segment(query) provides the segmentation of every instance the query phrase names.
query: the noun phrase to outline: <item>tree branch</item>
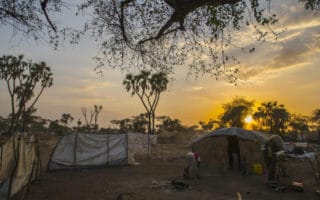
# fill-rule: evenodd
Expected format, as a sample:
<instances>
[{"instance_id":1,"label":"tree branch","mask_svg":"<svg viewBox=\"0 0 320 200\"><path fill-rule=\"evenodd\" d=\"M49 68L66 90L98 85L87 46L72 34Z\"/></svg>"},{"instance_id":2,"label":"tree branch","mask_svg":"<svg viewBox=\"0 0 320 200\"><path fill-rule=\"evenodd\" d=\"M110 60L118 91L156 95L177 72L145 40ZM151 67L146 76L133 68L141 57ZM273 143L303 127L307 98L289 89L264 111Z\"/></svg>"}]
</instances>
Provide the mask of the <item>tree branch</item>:
<instances>
[{"instance_id":1,"label":"tree branch","mask_svg":"<svg viewBox=\"0 0 320 200\"><path fill-rule=\"evenodd\" d=\"M47 10L46 11L47 5L49 0L46 0L42 1L40 0L41 7L42 10L44 14L46 19L50 26L54 31L55 32L57 31L55 26L51 20L50 19L48 15Z\"/></svg>"}]
</instances>

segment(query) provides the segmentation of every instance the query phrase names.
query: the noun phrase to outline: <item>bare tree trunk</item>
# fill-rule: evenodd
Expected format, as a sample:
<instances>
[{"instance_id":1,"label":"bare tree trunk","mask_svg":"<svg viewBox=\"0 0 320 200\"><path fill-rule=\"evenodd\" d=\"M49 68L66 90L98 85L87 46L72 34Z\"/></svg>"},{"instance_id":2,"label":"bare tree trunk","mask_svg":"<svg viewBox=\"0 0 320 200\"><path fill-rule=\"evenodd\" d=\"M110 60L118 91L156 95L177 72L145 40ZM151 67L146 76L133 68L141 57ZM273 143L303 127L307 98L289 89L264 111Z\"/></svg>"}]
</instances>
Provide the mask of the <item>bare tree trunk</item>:
<instances>
[{"instance_id":1,"label":"bare tree trunk","mask_svg":"<svg viewBox=\"0 0 320 200\"><path fill-rule=\"evenodd\" d=\"M151 152L150 149L151 149L150 142L151 130L152 132L151 127L151 114L153 113L149 112L148 113L148 136L147 134L148 138L148 156L149 160L151 156L150 153Z\"/></svg>"}]
</instances>

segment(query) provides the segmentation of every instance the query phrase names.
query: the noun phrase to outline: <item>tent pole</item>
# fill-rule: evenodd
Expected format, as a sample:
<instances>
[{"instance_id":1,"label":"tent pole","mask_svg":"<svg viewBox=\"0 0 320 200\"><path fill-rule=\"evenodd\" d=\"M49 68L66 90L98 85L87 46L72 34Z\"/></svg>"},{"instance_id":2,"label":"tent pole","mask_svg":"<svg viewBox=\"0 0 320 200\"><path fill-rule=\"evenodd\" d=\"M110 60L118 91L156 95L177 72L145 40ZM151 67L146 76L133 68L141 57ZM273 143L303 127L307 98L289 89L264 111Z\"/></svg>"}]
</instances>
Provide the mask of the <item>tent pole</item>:
<instances>
[{"instance_id":1,"label":"tent pole","mask_svg":"<svg viewBox=\"0 0 320 200\"><path fill-rule=\"evenodd\" d=\"M57 147L60 143L64 136L60 136L58 141L55 145L50 155L49 160L47 164L47 172L51 171L50 170L50 166L52 158L53 155ZM40 167L40 177L41 175L41 165ZM40 156L40 152L39 150L39 154Z\"/></svg>"},{"instance_id":2,"label":"tent pole","mask_svg":"<svg viewBox=\"0 0 320 200\"><path fill-rule=\"evenodd\" d=\"M75 137L74 152L74 159L73 168L75 171L76 167L76 162L77 156L76 158L77 147L78 137L78 133L75 133Z\"/></svg>"},{"instance_id":3,"label":"tent pole","mask_svg":"<svg viewBox=\"0 0 320 200\"><path fill-rule=\"evenodd\" d=\"M127 164L129 164L129 159L128 156L129 158L128 153L129 149L128 148L129 145L128 140L128 131L126 134L126 154Z\"/></svg>"},{"instance_id":4,"label":"tent pole","mask_svg":"<svg viewBox=\"0 0 320 200\"><path fill-rule=\"evenodd\" d=\"M109 147L110 149L109 140L109 133L107 136L107 165L111 164L108 162L110 161L109 156Z\"/></svg>"}]
</instances>

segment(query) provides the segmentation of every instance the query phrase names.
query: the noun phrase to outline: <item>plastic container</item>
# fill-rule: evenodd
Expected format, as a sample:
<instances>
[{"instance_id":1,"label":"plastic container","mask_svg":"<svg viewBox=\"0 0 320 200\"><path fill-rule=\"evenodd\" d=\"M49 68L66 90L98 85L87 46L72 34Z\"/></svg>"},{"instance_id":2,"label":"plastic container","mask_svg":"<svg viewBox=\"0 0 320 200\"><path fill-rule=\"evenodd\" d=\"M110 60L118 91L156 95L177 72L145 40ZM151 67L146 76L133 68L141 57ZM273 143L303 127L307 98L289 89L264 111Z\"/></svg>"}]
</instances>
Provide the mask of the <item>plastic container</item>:
<instances>
[{"instance_id":1,"label":"plastic container","mask_svg":"<svg viewBox=\"0 0 320 200\"><path fill-rule=\"evenodd\" d=\"M263 170L262 169L262 165L258 163L255 163L253 166L254 173L258 175L262 175Z\"/></svg>"}]
</instances>

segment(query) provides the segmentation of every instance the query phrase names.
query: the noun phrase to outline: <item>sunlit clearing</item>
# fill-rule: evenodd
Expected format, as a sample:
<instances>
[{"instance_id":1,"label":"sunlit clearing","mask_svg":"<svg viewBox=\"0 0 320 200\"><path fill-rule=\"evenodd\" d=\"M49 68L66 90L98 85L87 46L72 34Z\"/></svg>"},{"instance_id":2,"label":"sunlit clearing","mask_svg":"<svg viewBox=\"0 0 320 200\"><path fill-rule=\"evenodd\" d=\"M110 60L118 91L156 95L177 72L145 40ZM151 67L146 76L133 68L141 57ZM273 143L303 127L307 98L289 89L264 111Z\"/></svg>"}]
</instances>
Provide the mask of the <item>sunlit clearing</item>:
<instances>
[{"instance_id":1,"label":"sunlit clearing","mask_svg":"<svg viewBox=\"0 0 320 200\"><path fill-rule=\"evenodd\" d=\"M253 121L253 119L251 115L248 116L244 119L245 123L252 123Z\"/></svg>"}]
</instances>

